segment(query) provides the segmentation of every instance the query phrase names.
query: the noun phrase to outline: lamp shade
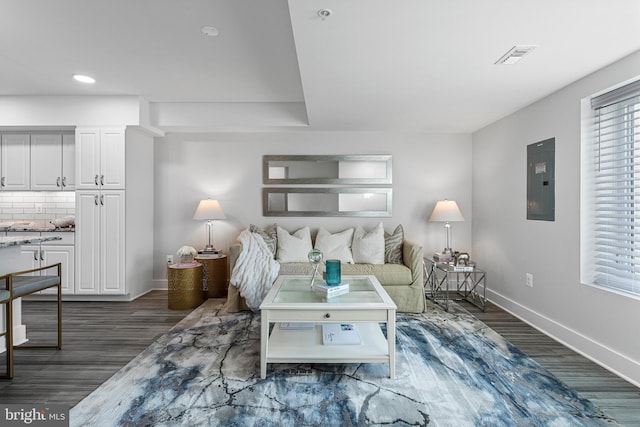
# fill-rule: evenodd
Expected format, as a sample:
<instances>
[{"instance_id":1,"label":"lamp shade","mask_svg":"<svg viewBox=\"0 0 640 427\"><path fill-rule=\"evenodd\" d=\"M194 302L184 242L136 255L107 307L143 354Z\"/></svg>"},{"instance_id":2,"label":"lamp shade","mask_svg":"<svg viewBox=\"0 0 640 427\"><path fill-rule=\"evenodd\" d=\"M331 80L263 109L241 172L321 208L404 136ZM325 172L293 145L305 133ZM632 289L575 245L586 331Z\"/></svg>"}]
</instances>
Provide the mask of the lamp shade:
<instances>
[{"instance_id":1,"label":"lamp shade","mask_svg":"<svg viewBox=\"0 0 640 427\"><path fill-rule=\"evenodd\" d=\"M213 199L206 199L200 201L196 210L193 217L194 220L208 220L225 219L226 217L219 202Z\"/></svg>"},{"instance_id":2,"label":"lamp shade","mask_svg":"<svg viewBox=\"0 0 640 427\"><path fill-rule=\"evenodd\" d=\"M429 218L429 222L458 222L465 221L458 206L455 201L450 201L445 199L445 200L437 202L435 207Z\"/></svg>"}]
</instances>

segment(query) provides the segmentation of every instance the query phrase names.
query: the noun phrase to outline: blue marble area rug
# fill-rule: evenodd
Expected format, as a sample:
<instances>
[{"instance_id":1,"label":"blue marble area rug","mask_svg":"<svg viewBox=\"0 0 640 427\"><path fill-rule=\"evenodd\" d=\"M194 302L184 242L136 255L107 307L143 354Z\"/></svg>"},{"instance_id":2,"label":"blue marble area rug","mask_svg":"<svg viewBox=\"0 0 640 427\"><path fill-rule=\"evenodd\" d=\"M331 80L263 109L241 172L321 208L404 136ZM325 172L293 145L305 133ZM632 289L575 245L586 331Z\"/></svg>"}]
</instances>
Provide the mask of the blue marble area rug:
<instances>
[{"instance_id":1,"label":"blue marble area rug","mask_svg":"<svg viewBox=\"0 0 640 427\"><path fill-rule=\"evenodd\" d=\"M70 425L75 426L393 426L572 426L609 426L618 424L600 411L592 402L583 398L460 306L453 303L448 313L430 304L427 312L419 314L399 313L397 317L397 343L396 380L389 379L388 365L382 364L269 364L266 380L259 376L260 338L260 315L248 312L227 314L218 300L208 300L73 408L70 413Z\"/></svg>"}]
</instances>

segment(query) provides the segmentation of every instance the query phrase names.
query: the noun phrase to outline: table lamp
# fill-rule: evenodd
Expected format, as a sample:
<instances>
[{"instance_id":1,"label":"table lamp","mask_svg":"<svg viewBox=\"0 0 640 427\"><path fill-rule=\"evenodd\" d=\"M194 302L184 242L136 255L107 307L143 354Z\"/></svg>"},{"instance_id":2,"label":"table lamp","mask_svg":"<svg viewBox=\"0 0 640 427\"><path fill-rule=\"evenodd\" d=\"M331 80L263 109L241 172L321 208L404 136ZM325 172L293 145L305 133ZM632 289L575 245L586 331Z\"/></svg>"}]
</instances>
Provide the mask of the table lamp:
<instances>
[{"instance_id":1,"label":"table lamp","mask_svg":"<svg viewBox=\"0 0 640 427\"><path fill-rule=\"evenodd\" d=\"M214 248L211 241L211 231L214 220L225 219L226 217L221 207L220 203L216 200L210 199L200 201L193 217L194 220L207 220L208 238L208 242L202 251L202 253L219 253L219 251Z\"/></svg>"},{"instance_id":2,"label":"table lamp","mask_svg":"<svg viewBox=\"0 0 640 427\"><path fill-rule=\"evenodd\" d=\"M465 221L460 211L456 202L445 199L445 200L437 202L435 207L429 218L429 222L445 222L446 246L442 254L452 254L451 243L451 226L450 222L458 222Z\"/></svg>"}]
</instances>

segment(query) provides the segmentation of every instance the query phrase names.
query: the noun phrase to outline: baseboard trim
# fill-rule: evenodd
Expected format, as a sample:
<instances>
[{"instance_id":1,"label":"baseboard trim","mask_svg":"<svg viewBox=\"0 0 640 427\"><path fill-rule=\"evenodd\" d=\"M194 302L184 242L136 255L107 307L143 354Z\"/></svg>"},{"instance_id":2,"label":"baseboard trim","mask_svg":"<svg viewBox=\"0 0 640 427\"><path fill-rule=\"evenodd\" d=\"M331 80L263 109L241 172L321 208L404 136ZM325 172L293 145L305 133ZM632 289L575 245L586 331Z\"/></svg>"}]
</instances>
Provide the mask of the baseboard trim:
<instances>
[{"instance_id":1,"label":"baseboard trim","mask_svg":"<svg viewBox=\"0 0 640 427\"><path fill-rule=\"evenodd\" d=\"M152 286L153 286L152 290L168 290L168 279L154 279L152 282Z\"/></svg>"},{"instance_id":2,"label":"baseboard trim","mask_svg":"<svg viewBox=\"0 0 640 427\"><path fill-rule=\"evenodd\" d=\"M640 363L562 324L488 288L486 292L488 300L536 329L597 364L634 385L640 388Z\"/></svg>"}]
</instances>

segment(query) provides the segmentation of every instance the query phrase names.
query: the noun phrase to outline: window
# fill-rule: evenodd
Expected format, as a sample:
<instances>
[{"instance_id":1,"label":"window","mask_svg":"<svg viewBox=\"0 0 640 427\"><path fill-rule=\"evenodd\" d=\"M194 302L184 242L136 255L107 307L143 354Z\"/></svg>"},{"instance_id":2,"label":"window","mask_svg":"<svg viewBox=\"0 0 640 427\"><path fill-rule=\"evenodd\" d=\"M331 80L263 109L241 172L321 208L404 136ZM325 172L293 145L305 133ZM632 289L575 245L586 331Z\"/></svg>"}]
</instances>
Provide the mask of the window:
<instances>
[{"instance_id":1,"label":"window","mask_svg":"<svg viewBox=\"0 0 640 427\"><path fill-rule=\"evenodd\" d=\"M581 194L582 204L582 282L640 297L640 80L591 99L585 138L583 144L583 186Z\"/></svg>"}]
</instances>

